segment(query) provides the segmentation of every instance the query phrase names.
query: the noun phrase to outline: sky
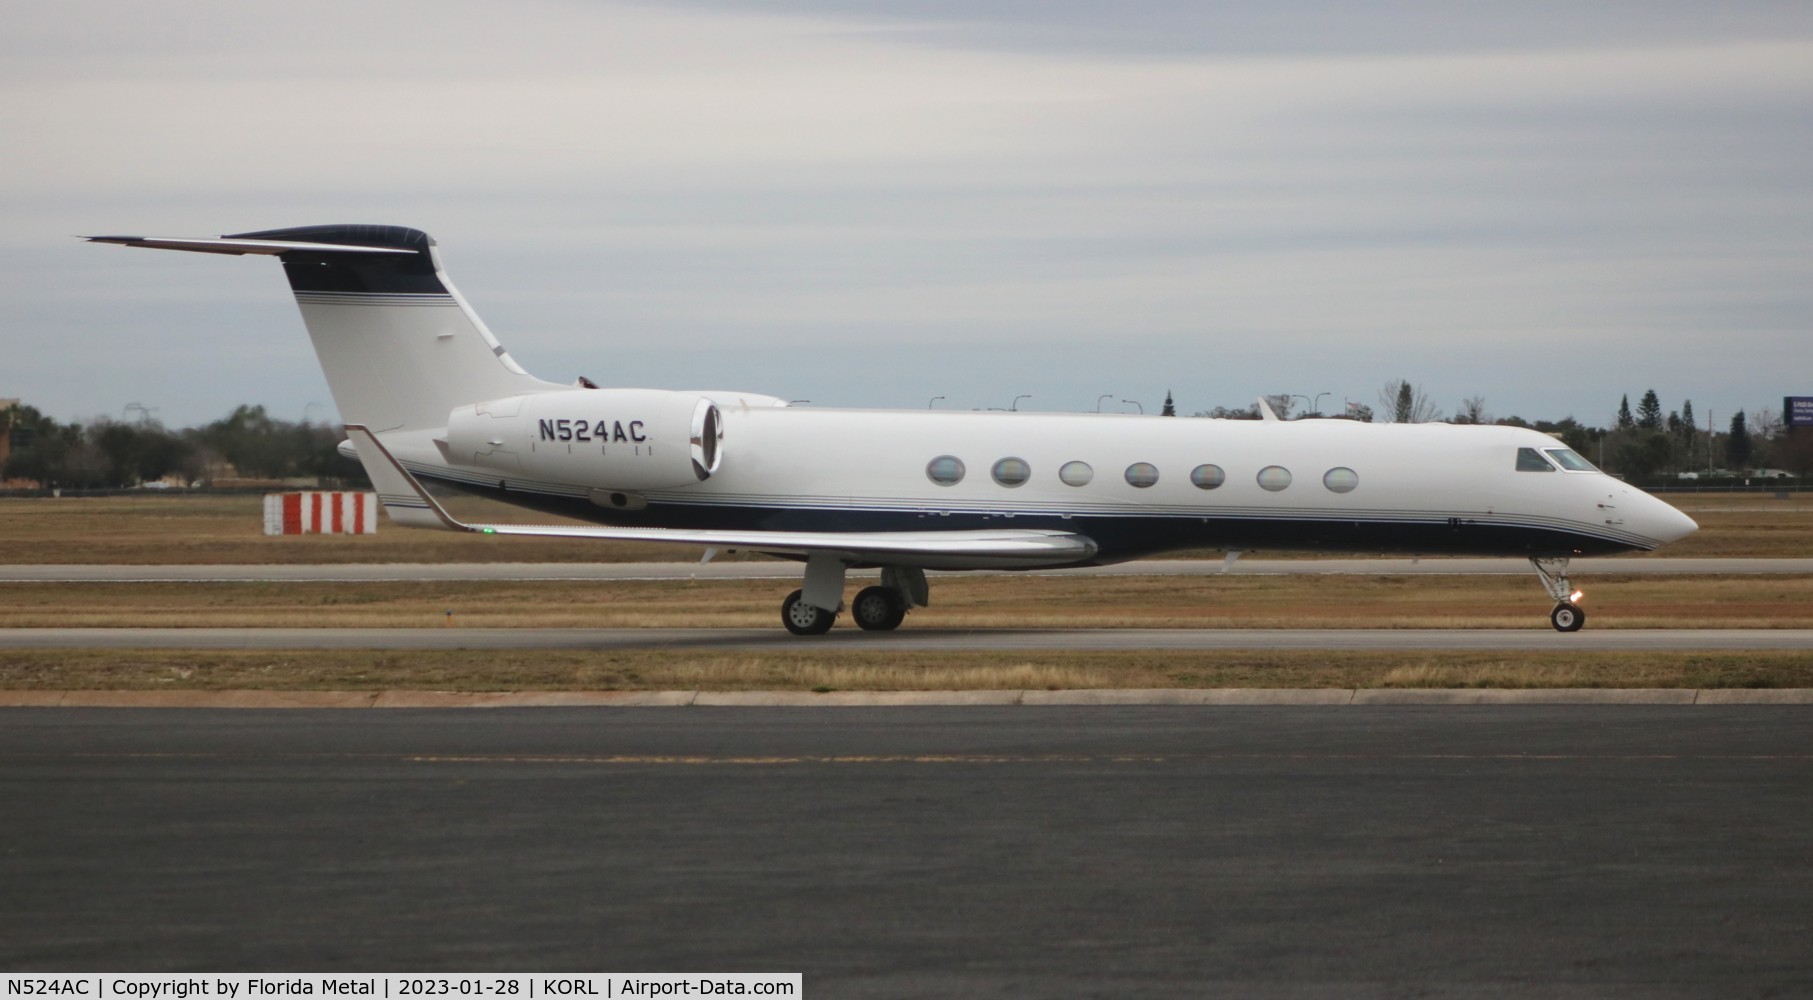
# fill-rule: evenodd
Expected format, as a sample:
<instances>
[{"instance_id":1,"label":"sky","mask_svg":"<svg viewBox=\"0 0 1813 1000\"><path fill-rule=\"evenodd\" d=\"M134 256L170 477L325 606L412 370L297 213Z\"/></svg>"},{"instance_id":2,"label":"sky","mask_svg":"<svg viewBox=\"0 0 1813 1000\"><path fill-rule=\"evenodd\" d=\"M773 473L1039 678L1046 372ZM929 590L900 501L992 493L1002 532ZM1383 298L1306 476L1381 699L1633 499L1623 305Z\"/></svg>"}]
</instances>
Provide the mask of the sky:
<instances>
[{"instance_id":1,"label":"sky","mask_svg":"<svg viewBox=\"0 0 1813 1000\"><path fill-rule=\"evenodd\" d=\"M1184 414L1290 393L1332 412L1405 378L1450 414L1477 396L1491 415L1610 424L1620 397L1656 389L1667 411L1689 398L1701 423L1813 390L1813 4L1755 2L1079 2L1075 0L678 0L657 4L548 0L249 4L235 0L0 2L0 398L19 398L61 420L153 416L172 427L201 425L250 402L283 419L337 419L279 267L271 261L87 245L80 234L194 236L348 221L416 226L437 238L449 277L524 367L555 382L759 392L820 406L1157 410L1169 390Z\"/></svg>"}]
</instances>

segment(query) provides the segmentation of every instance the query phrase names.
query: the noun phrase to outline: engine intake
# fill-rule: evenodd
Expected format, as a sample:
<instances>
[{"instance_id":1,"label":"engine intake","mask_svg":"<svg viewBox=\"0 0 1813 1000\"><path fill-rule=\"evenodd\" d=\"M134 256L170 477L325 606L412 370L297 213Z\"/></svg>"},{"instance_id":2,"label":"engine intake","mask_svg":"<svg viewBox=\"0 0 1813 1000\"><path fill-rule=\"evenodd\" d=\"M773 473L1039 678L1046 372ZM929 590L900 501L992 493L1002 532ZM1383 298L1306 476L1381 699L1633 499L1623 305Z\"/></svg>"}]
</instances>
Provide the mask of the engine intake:
<instances>
[{"instance_id":1,"label":"engine intake","mask_svg":"<svg viewBox=\"0 0 1813 1000\"><path fill-rule=\"evenodd\" d=\"M504 398L460 407L449 413L446 451L449 462L492 472L602 489L631 491L678 488L706 480L721 467L723 426L721 412L711 400L699 394L645 389L575 389Z\"/></svg>"}]
</instances>

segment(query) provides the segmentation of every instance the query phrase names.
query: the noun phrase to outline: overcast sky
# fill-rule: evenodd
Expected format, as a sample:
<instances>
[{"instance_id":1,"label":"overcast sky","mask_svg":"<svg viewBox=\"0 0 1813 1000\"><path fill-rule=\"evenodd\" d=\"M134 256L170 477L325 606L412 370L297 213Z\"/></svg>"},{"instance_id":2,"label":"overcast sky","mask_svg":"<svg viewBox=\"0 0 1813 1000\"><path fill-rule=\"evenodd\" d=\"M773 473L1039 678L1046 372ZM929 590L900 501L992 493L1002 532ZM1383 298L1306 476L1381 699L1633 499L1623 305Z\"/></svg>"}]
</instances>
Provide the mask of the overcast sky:
<instances>
[{"instance_id":1,"label":"overcast sky","mask_svg":"<svg viewBox=\"0 0 1813 1000\"><path fill-rule=\"evenodd\" d=\"M0 47L0 390L62 419L114 416L136 402L173 427L210 422L245 401L287 419L335 417L279 266L271 261L85 245L74 234L205 235L341 221L414 225L437 237L451 278L521 363L543 378L638 386L745 389L825 405L1004 407L1023 393L1022 409L1156 409L1169 389L1185 414L1274 392L1373 403L1386 380L1408 378L1450 413L1476 395L1492 414L1608 423L1621 394L1657 389L1667 410L1690 398L1701 421L1813 392L1813 3L1459 3L704 0L643 5L573 0L258 3L63 1L10 4Z\"/></svg>"}]
</instances>

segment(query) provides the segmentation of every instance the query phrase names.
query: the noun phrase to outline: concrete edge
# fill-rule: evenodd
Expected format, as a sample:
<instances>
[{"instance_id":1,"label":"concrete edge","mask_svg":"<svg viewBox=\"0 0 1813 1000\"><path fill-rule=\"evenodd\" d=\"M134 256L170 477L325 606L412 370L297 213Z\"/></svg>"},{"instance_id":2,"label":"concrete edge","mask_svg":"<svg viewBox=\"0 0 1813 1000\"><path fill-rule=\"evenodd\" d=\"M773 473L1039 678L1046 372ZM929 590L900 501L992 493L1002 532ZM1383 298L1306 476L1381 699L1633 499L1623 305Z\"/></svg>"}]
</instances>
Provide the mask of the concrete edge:
<instances>
[{"instance_id":1,"label":"concrete edge","mask_svg":"<svg viewBox=\"0 0 1813 1000\"><path fill-rule=\"evenodd\" d=\"M1140 689L881 691L655 691L639 692L601 691L471 692L389 690L385 691L116 691L0 690L0 707L241 708L392 708L643 707L813 707L1106 706L1567 705L1813 705L1813 688L1799 689L1229 689Z\"/></svg>"},{"instance_id":2,"label":"concrete edge","mask_svg":"<svg viewBox=\"0 0 1813 1000\"><path fill-rule=\"evenodd\" d=\"M1541 689L1407 689L1361 689L1356 691L1353 703L1357 705L1644 705L1690 705L1698 702L1696 689L1601 689L1579 688Z\"/></svg>"},{"instance_id":3,"label":"concrete edge","mask_svg":"<svg viewBox=\"0 0 1813 1000\"><path fill-rule=\"evenodd\" d=\"M122 691L0 692L0 707L16 707L24 705L55 705L59 707L179 708L368 708L373 706L379 695L374 692L338 691L186 690L126 690ZM34 696L57 695L54 703Z\"/></svg>"},{"instance_id":4,"label":"concrete edge","mask_svg":"<svg viewBox=\"0 0 1813 1000\"><path fill-rule=\"evenodd\" d=\"M1813 704L1813 689L1706 689L1698 692L1696 704L1709 705L1804 705Z\"/></svg>"},{"instance_id":5,"label":"concrete edge","mask_svg":"<svg viewBox=\"0 0 1813 1000\"><path fill-rule=\"evenodd\" d=\"M700 691L692 703L700 706L775 707L813 706L822 707L1011 705L1019 702L1022 692L1015 690L960 690L956 691L841 691L819 692L785 691Z\"/></svg>"},{"instance_id":6,"label":"concrete edge","mask_svg":"<svg viewBox=\"0 0 1813 1000\"><path fill-rule=\"evenodd\" d=\"M371 708L492 708L515 707L615 707L682 706L691 704L695 692L686 691L617 692L607 691L465 692L391 690L377 693Z\"/></svg>"}]
</instances>

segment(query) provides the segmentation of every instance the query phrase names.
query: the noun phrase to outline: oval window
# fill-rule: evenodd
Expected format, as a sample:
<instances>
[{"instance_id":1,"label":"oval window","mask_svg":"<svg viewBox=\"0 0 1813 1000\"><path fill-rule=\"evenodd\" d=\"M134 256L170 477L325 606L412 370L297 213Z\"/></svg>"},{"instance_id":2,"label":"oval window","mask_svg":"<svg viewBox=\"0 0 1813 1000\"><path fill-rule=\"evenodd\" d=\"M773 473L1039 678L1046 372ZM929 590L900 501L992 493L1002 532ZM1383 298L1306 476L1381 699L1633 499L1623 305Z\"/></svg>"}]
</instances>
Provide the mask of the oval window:
<instances>
[{"instance_id":1,"label":"oval window","mask_svg":"<svg viewBox=\"0 0 1813 1000\"><path fill-rule=\"evenodd\" d=\"M1060 480L1067 485L1074 487L1081 487L1092 481L1093 475L1093 469L1089 464L1081 461L1071 461L1063 465L1059 471Z\"/></svg>"},{"instance_id":2,"label":"oval window","mask_svg":"<svg viewBox=\"0 0 1813 1000\"><path fill-rule=\"evenodd\" d=\"M1323 480L1326 488L1335 493L1345 493L1353 491L1357 486L1359 481L1357 474L1351 468L1339 467L1330 470L1326 473Z\"/></svg>"},{"instance_id":3,"label":"oval window","mask_svg":"<svg viewBox=\"0 0 1813 1000\"><path fill-rule=\"evenodd\" d=\"M954 486L963 479L966 471L963 461L953 456L945 455L933 459L927 466L926 472L931 481L942 486Z\"/></svg>"},{"instance_id":4,"label":"oval window","mask_svg":"<svg viewBox=\"0 0 1813 1000\"><path fill-rule=\"evenodd\" d=\"M1137 488L1147 488L1152 486L1158 481L1159 473L1155 466L1149 463L1139 462L1131 465L1126 469L1125 476L1127 483Z\"/></svg>"},{"instance_id":5,"label":"oval window","mask_svg":"<svg viewBox=\"0 0 1813 1000\"><path fill-rule=\"evenodd\" d=\"M1030 467L1022 458L1010 457L996 461L991 471L994 482L1005 487L1017 487L1025 483L1030 477Z\"/></svg>"},{"instance_id":6,"label":"oval window","mask_svg":"<svg viewBox=\"0 0 1813 1000\"><path fill-rule=\"evenodd\" d=\"M1284 490L1291 484L1292 478L1291 473L1282 467L1273 465L1266 467L1259 472L1257 478L1258 484L1265 490L1275 492Z\"/></svg>"},{"instance_id":7,"label":"oval window","mask_svg":"<svg viewBox=\"0 0 1813 1000\"><path fill-rule=\"evenodd\" d=\"M1200 489L1207 490L1213 490L1224 484L1225 478L1224 472L1219 466L1211 464L1203 464L1193 469L1190 476L1191 482Z\"/></svg>"}]
</instances>

